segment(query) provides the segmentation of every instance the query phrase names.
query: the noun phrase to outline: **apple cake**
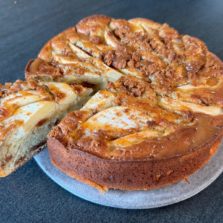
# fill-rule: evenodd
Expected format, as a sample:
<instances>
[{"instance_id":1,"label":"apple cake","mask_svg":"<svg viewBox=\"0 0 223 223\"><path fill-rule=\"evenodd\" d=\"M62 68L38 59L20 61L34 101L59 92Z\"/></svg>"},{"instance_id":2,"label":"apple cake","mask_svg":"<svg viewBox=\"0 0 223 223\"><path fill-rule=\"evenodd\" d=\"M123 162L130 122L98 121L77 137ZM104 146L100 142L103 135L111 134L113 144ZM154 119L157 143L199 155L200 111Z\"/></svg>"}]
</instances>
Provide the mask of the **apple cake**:
<instances>
[{"instance_id":1,"label":"apple cake","mask_svg":"<svg viewBox=\"0 0 223 223\"><path fill-rule=\"evenodd\" d=\"M71 84L69 85L65 83L55 82L50 82L42 83L34 81L30 82L22 81L19 80L14 83L7 83L4 85L0 86L0 143L1 147L0 154L0 176L3 177L8 175L28 160L45 145L47 136L48 133L55 124L69 111L82 107L83 103L85 103L89 96L92 90L76 84Z\"/></svg>"},{"instance_id":2,"label":"apple cake","mask_svg":"<svg viewBox=\"0 0 223 223\"><path fill-rule=\"evenodd\" d=\"M52 113L49 108L39 112L38 118L31 118L28 136L22 135L20 139L21 143L4 150L4 161L2 166L15 163L32 156L33 148L37 148L45 143L47 133L52 129L48 135L47 145L52 163L59 169L66 174L101 190L115 189L126 190L145 190L159 188L183 180L200 168L212 157L221 141L223 130L223 65L220 59L208 50L206 45L199 39L186 35L181 35L167 24L160 24L147 19L137 18L128 20L116 19L101 15L95 15L83 19L74 26L68 29L49 40L42 49L37 57L28 63L25 70L26 84L30 87L24 91L32 91L33 96L27 104L42 102L52 103L56 107ZM66 94L69 99L65 107L63 100L55 92L51 85ZM50 93L50 97L40 94L36 85ZM24 156L10 155L12 150L16 154L30 154ZM17 134L10 131L11 137L15 138ZM37 93L41 99L35 99ZM36 117L34 109L31 115ZM3 95L3 108L5 108Z\"/></svg>"}]
</instances>

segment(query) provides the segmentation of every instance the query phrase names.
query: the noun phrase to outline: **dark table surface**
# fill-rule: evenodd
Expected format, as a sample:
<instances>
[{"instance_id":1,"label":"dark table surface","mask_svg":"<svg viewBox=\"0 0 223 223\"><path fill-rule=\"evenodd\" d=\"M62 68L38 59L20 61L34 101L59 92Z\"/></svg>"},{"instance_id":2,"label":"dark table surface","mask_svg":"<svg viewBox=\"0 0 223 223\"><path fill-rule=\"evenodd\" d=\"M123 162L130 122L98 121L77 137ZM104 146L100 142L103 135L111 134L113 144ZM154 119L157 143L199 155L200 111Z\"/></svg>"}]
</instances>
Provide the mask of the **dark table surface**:
<instances>
[{"instance_id":1,"label":"dark table surface","mask_svg":"<svg viewBox=\"0 0 223 223\"><path fill-rule=\"evenodd\" d=\"M146 17L159 22L166 22L178 29L181 32L196 36L204 40L207 44L210 50L217 54L221 58L223 58L223 0L201 0L169 1L142 1L138 0L132 1L110 0L111 1L81 0L72 1L58 0L19 0L15 1L9 0L0 0L0 82L13 81L24 76L24 67L29 59L35 57L42 46L49 38L68 27L73 25L80 19L88 15L99 13L117 17L131 18L132 17ZM33 222L65 222L157 222L161 223L176 222L180 223L187 222L209 222L223 222L223 192L222 188L223 180L223 174L209 187L197 195L190 199L177 204L162 208L149 210L124 210L105 207L96 205L80 199L64 190L48 178L39 168L33 159L23 167L13 174L6 178L0 180L0 223Z\"/></svg>"}]
</instances>

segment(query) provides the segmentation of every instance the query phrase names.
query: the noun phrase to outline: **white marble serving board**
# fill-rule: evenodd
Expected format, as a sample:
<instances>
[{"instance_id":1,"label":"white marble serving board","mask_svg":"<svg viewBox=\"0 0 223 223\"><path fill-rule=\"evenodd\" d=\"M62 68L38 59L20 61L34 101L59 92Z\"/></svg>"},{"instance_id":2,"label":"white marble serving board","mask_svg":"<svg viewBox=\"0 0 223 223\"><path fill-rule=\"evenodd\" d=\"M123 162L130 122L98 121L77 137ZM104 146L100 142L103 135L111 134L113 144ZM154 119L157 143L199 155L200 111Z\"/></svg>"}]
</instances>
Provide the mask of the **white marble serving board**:
<instances>
[{"instance_id":1,"label":"white marble serving board","mask_svg":"<svg viewBox=\"0 0 223 223\"><path fill-rule=\"evenodd\" d=\"M189 198L195 195L203 190L210 185L213 181L217 179L223 171L223 144L222 144L218 151L205 167L198 171L189 178L189 183L183 181L174 185L163 188L162 189L146 191L128 191L110 190L106 193L102 193L95 189L89 186L71 178L67 176L53 166L50 161L47 148L41 152L42 153L37 154L34 158L42 170L56 183L71 193L81 198L97 204L113 207L119 208L132 209L144 209L155 208L165 206L179 202Z\"/></svg>"}]
</instances>

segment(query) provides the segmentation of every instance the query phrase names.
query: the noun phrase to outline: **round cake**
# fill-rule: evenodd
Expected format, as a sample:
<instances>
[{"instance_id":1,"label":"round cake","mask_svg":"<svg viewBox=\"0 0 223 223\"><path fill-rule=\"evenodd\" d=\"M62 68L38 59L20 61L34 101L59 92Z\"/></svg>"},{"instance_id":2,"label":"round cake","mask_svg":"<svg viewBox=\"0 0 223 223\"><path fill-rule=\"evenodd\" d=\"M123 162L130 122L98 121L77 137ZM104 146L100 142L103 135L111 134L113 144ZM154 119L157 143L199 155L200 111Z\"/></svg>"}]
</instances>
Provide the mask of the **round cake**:
<instances>
[{"instance_id":1,"label":"round cake","mask_svg":"<svg viewBox=\"0 0 223 223\"><path fill-rule=\"evenodd\" d=\"M26 68L26 77L28 81L35 79L49 81L72 83L77 83L94 90L94 94L82 108L68 114L58 125L53 128L48 137L48 148L52 163L59 169L66 174L101 190L115 189L126 190L143 190L159 188L185 179L203 166L213 155L217 149L222 137L223 129L223 65L220 59L209 51L203 41L188 35L182 35L166 24L160 24L147 19L139 18L128 20L116 19L101 15L95 15L83 19L74 26L66 30L50 40L43 48L36 59L29 62Z\"/></svg>"}]
</instances>

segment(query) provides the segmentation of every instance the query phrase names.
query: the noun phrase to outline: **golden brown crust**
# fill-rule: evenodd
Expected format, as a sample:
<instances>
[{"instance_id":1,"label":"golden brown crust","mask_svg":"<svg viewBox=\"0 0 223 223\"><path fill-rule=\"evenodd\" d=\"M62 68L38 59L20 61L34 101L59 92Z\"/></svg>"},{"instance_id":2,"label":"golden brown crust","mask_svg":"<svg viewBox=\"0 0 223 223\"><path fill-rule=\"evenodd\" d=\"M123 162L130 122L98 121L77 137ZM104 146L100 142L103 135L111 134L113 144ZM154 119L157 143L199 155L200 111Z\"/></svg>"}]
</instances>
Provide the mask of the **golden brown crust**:
<instances>
[{"instance_id":1,"label":"golden brown crust","mask_svg":"<svg viewBox=\"0 0 223 223\"><path fill-rule=\"evenodd\" d=\"M186 178L204 165L213 155L217 149L220 142L219 137L217 137L210 143L186 155L158 161L119 161L102 159L89 153L84 152L76 149L68 150L57 140L53 138L49 138L48 145L51 160L55 166L68 175L97 188L101 190L113 189L130 190L143 190L154 189L178 182Z\"/></svg>"},{"instance_id":2,"label":"golden brown crust","mask_svg":"<svg viewBox=\"0 0 223 223\"><path fill-rule=\"evenodd\" d=\"M84 35L100 36L102 30L108 25L111 20L111 18L107 16L101 15L94 15L87 17L79 21L76 27L79 33L86 34Z\"/></svg>"}]
</instances>

